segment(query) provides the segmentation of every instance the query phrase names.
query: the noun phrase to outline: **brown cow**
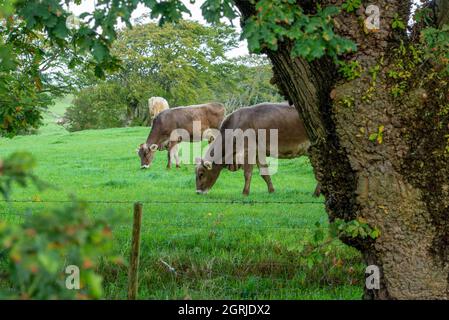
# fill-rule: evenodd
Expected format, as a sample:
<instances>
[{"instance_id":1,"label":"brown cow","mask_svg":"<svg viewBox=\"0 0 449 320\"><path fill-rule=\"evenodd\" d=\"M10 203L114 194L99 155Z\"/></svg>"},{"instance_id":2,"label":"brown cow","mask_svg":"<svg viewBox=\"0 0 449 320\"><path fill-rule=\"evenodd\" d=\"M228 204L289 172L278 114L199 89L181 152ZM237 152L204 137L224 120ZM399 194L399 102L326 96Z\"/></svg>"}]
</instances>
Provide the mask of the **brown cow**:
<instances>
[{"instance_id":1,"label":"brown cow","mask_svg":"<svg viewBox=\"0 0 449 320\"><path fill-rule=\"evenodd\" d=\"M196 142L200 140L204 132L210 129L218 129L224 117L225 109L223 105L219 103L206 103L208 104L195 105L183 107L178 107L165 110L160 113L154 118L152 127L146 143L140 145L137 151L141 161L141 169L149 168L153 160L154 155L157 150L168 149L168 161L167 168L171 168L171 160L174 155L176 159L176 167L179 167L179 160L177 157L177 145L183 139L171 140L171 135L178 130L181 129L188 133L189 137L182 141ZM194 134L194 122L201 123L199 139Z\"/></svg>"},{"instance_id":2,"label":"brown cow","mask_svg":"<svg viewBox=\"0 0 449 320\"><path fill-rule=\"evenodd\" d=\"M223 122L220 128L221 135L210 145L208 150L204 159L197 159L196 172L196 183L197 193L207 193L215 183L222 169L226 168L232 171L234 171L242 167L244 172L245 184L243 191L243 195L248 195L250 191L250 184L254 162L251 164L248 157L249 142L245 143L243 152L237 150L235 137L226 134L226 130L236 132L235 129L240 129L244 132L248 129L252 129L256 132L261 129L266 131L265 151L263 150L263 160L256 156L255 161L261 171L261 175L268 187L268 192L274 192L270 175L267 170L266 156L270 156L270 149L269 129L278 129L278 159L299 157L306 154L309 147L310 143L305 130L303 122L294 106L290 106L287 104L279 104L263 103L252 106L239 109L228 116ZM244 154L243 163L237 164L236 157L239 152ZM230 152L225 146L228 143L235 145ZM221 157L213 155L221 148ZM256 136L257 141L260 137Z\"/></svg>"}]
</instances>

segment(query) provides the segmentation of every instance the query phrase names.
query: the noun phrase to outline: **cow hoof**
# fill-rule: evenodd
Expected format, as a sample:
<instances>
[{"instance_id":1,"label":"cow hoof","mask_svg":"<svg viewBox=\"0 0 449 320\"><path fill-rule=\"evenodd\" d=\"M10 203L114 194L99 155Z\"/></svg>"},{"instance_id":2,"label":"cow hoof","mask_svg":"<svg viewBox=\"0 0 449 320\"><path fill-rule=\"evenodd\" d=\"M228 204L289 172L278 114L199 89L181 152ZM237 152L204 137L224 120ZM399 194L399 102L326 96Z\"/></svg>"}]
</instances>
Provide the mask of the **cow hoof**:
<instances>
[{"instance_id":1,"label":"cow hoof","mask_svg":"<svg viewBox=\"0 0 449 320\"><path fill-rule=\"evenodd\" d=\"M268 192L270 193L274 193L275 191L274 187L273 189L269 189Z\"/></svg>"},{"instance_id":2,"label":"cow hoof","mask_svg":"<svg viewBox=\"0 0 449 320\"><path fill-rule=\"evenodd\" d=\"M249 194L249 190L248 192L244 191L243 190L243 194L242 192L243 196L248 196Z\"/></svg>"},{"instance_id":3,"label":"cow hoof","mask_svg":"<svg viewBox=\"0 0 449 320\"><path fill-rule=\"evenodd\" d=\"M177 170L179 167L180 169L180 165L176 165Z\"/></svg>"}]
</instances>

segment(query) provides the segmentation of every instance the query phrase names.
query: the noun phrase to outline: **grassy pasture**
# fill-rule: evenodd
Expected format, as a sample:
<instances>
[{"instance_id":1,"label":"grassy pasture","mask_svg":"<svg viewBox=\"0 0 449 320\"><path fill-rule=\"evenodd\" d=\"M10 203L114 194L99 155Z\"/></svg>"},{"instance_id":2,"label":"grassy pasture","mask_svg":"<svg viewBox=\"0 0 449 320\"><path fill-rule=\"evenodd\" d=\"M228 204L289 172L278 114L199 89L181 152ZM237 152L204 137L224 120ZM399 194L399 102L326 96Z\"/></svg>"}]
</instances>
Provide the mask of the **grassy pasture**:
<instances>
[{"instance_id":1,"label":"grassy pasture","mask_svg":"<svg viewBox=\"0 0 449 320\"><path fill-rule=\"evenodd\" d=\"M144 171L139 169L139 160L135 152L136 146L145 140L150 129L141 127L94 130L70 133L53 123L63 112L70 99L59 100L46 116L46 125L41 128L38 135L20 136L10 140L0 138L0 159L14 151L25 150L31 152L38 161L37 175L53 187L41 192L32 187L25 189L16 188L11 199L32 200L32 203L0 203L0 217L17 224L22 218L12 213L29 211L36 215L46 206L61 206L57 203L47 204L42 201L67 200L72 193L80 199L98 201L149 201L158 200L179 202L168 204L144 204L140 273L139 297L146 299L216 299L220 298L239 299L358 299L362 296L363 266L359 253L343 244L337 244L323 261L311 268L299 263L300 247L309 241L316 221L327 227L327 219L323 204L312 203L296 204L228 204L206 203L212 201L324 201L312 198L315 182L311 167L307 158L280 161L278 173L272 178L276 193L268 194L264 183L255 170L249 198L242 197L243 172L223 172L216 184L208 195L195 195L194 165L184 165L179 169L166 170L166 152L159 152L151 168ZM131 229L132 203L92 203L89 208L92 215L111 215L111 210L122 217L122 221L114 227L114 250L125 257L129 255ZM106 299L126 299L127 270L102 263L100 269L105 281ZM171 272L164 262L173 267L177 273ZM184 202L205 202L199 204L179 203Z\"/></svg>"}]
</instances>

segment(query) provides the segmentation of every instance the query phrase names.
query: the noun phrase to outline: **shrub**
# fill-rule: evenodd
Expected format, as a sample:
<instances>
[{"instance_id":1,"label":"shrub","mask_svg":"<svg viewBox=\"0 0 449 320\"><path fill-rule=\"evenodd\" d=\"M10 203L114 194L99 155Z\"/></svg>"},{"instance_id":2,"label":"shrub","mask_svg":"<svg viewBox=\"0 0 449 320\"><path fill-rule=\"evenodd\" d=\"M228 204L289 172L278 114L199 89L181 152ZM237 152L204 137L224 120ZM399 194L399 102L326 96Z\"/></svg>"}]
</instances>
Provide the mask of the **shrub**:
<instances>
[{"instance_id":1,"label":"shrub","mask_svg":"<svg viewBox=\"0 0 449 320\"><path fill-rule=\"evenodd\" d=\"M14 182L22 187L26 187L30 180L39 186L42 184L32 172L35 166L35 161L31 154L22 152L17 152L12 154L4 160L0 159L0 195L7 199L10 193L12 186Z\"/></svg>"},{"instance_id":2,"label":"shrub","mask_svg":"<svg viewBox=\"0 0 449 320\"><path fill-rule=\"evenodd\" d=\"M76 131L88 129L93 129L115 127L122 127L126 125L128 120L127 115L127 110L126 93L124 89L117 84L112 82L104 82L92 87L81 90L73 101L71 105L67 110L64 116L68 131Z\"/></svg>"},{"instance_id":3,"label":"shrub","mask_svg":"<svg viewBox=\"0 0 449 320\"><path fill-rule=\"evenodd\" d=\"M27 299L97 299L103 296L102 278L96 271L96 266L100 259L114 263L122 263L122 258L111 255L112 237L110 222L117 220L109 215L108 220L88 216L86 203L74 200L71 205L61 209L49 210L39 214L25 216L25 222L19 225L8 223L0 219L0 298L14 299L18 298ZM17 153L0 162L0 189L5 198L9 195L12 183L16 182L22 186L26 186L29 177L32 181L38 181L32 172L35 162L29 154ZM73 266L79 270L79 288L75 277L73 282L68 281L67 266ZM66 283L75 284L75 288L68 288Z\"/></svg>"},{"instance_id":4,"label":"shrub","mask_svg":"<svg viewBox=\"0 0 449 320\"><path fill-rule=\"evenodd\" d=\"M98 219L91 219L87 216L85 203L75 202L66 208L46 212L38 215L29 216L22 225L9 225L5 222L0 221L0 248L7 260L7 273L10 280L10 290L0 292L4 298L40 299L97 299L103 297L102 278L95 270L100 255L114 262L121 261L110 255L112 233L108 223L104 220ZM70 290L66 285L68 275L65 271L68 265L79 267L80 290Z\"/></svg>"}]
</instances>

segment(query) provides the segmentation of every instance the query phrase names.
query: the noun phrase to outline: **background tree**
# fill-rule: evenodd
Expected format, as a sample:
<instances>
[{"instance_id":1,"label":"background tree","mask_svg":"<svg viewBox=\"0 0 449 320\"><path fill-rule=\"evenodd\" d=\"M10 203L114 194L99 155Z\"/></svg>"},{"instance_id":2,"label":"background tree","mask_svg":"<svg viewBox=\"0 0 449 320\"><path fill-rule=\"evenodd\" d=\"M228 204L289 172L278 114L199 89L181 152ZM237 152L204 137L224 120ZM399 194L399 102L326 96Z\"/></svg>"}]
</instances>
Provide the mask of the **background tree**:
<instances>
[{"instance_id":1,"label":"background tree","mask_svg":"<svg viewBox=\"0 0 449 320\"><path fill-rule=\"evenodd\" d=\"M129 110L133 113L147 115L147 99L152 96L162 96L168 100L171 106L187 105L215 99L210 84L219 81L217 77L222 64L227 61L226 53L237 46L237 36L233 28L223 25L212 27L204 26L196 22L181 21L177 24L165 24L162 28L154 23L149 23L135 26L120 33L112 48L111 52L122 61L122 70L107 78L127 88L129 92L128 101L137 100L141 105L140 110ZM133 107L131 102L129 107Z\"/></svg>"},{"instance_id":2,"label":"background tree","mask_svg":"<svg viewBox=\"0 0 449 320\"><path fill-rule=\"evenodd\" d=\"M123 14L123 8L117 4L112 4L108 10L100 10L85 16L86 22L91 21L90 27L84 22L78 29L69 30L66 24L69 13L65 8L68 1L17 1L7 0L2 2L0 9L0 18L2 22L0 26L0 135L5 136L11 136L28 131L40 125L43 111L51 102L52 95L66 93L73 85L72 78L68 77L66 70L73 68L80 67L91 69L99 76L104 76L104 70L112 70L117 67L117 60L109 54L108 46L115 36L114 26L118 16Z\"/></svg>"},{"instance_id":3,"label":"background tree","mask_svg":"<svg viewBox=\"0 0 449 320\"><path fill-rule=\"evenodd\" d=\"M277 89L270 83L272 76L271 65L267 57L260 55L246 55L230 59L227 63L222 65L218 79L222 79L213 85L213 90L215 93L218 101L224 102L228 113L233 111L240 107L252 105L263 102L280 102L286 100L278 94Z\"/></svg>"},{"instance_id":4,"label":"background tree","mask_svg":"<svg viewBox=\"0 0 449 320\"><path fill-rule=\"evenodd\" d=\"M2 105L0 116L0 136L13 136L19 133L39 126L42 116L42 112L51 101L45 92L43 80L46 76L40 67L44 57L50 54L56 54L60 57L64 57L68 69L83 68L92 72L98 77L104 78L106 72L117 70L119 64L117 58L111 55L109 48L117 36L116 26L120 20L130 27L130 19L132 11L136 8L140 1L125 1L97 0L94 12L85 12L75 19L78 23L72 26L67 23L73 16L68 10L69 4L80 4L82 0L3 0L0 6L0 18L2 22L0 28L0 101ZM166 20L181 19L181 12L189 12L183 3L175 1L142 1L151 9L153 16L164 15ZM30 68L23 68L22 63L24 58L31 64ZM42 43L36 44L35 39L43 39Z\"/></svg>"}]
</instances>

